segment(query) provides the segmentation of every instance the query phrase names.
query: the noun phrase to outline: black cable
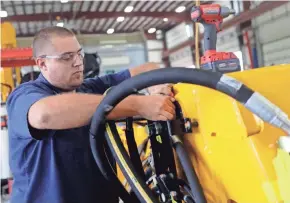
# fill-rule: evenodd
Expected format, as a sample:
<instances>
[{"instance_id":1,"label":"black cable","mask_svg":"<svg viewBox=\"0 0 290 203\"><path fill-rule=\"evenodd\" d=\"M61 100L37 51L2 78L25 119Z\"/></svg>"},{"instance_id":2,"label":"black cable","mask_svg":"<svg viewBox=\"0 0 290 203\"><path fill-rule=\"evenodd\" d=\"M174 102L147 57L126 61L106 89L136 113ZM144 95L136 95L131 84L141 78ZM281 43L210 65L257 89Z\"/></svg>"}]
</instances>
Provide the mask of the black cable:
<instances>
[{"instance_id":1,"label":"black cable","mask_svg":"<svg viewBox=\"0 0 290 203\"><path fill-rule=\"evenodd\" d=\"M127 153L125 147L124 147L120 138L118 135L118 132L114 123L110 122L109 122L108 126L110 126L111 127L107 128L106 136L107 142L117 162L118 163L123 174L128 181L130 186L138 198L142 203L158 203L158 202L155 198L152 192L147 186L145 182L146 181L139 181L142 180L142 179L133 166Z\"/></svg>"},{"instance_id":2,"label":"black cable","mask_svg":"<svg viewBox=\"0 0 290 203\"><path fill-rule=\"evenodd\" d=\"M133 165L137 172L142 178L145 182L145 174L143 170L142 164L138 150L136 142L134 137L133 124L133 120L132 118L128 118L126 122L126 128L125 132L127 144L130 156L131 162L132 160Z\"/></svg>"},{"instance_id":3,"label":"black cable","mask_svg":"<svg viewBox=\"0 0 290 203\"><path fill-rule=\"evenodd\" d=\"M192 166L191 162L181 142L175 142L174 145L173 145L178 157L183 169L189 184L191 191L191 195L192 193L195 202L198 203L206 203L206 200L201 185L194 169Z\"/></svg>"},{"instance_id":4,"label":"black cable","mask_svg":"<svg viewBox=\"0 0 290 203\"><path fill-rule=\"evenodd\" d=\"M109 172L113 171L112 172L115 174L110 174L110 184L112 188L116 193L122 200L123 202L128 203L139 203L137 197L131 194L129 194L120 181L116 175L117 171L115 160L113 160L112 152L111 152L109 148L108 143L105 142L103 147L105 152L104 155L103 159L104 161L107 160L107 164L108 162L111 169Z\"/></svg>"}]
</instances>

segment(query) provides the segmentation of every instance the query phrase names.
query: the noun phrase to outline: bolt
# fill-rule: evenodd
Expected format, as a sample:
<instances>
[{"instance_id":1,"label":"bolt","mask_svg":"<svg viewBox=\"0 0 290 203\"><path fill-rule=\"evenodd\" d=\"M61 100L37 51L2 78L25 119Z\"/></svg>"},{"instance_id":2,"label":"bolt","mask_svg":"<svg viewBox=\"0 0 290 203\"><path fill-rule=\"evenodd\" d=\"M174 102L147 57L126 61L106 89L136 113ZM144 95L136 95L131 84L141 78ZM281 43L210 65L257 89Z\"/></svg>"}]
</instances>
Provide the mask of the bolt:
<instances>
[{"instance_id":1,"label":"bolt","mask_svg":"<svg viewBox=\"0 0 290 203\"><path fill-rule=\"evenodd\" d=\"M199 124L197 120L193 119L192 122L192 126L195 127L195 128L199 126Z\"/></svg>"}]
</instances>

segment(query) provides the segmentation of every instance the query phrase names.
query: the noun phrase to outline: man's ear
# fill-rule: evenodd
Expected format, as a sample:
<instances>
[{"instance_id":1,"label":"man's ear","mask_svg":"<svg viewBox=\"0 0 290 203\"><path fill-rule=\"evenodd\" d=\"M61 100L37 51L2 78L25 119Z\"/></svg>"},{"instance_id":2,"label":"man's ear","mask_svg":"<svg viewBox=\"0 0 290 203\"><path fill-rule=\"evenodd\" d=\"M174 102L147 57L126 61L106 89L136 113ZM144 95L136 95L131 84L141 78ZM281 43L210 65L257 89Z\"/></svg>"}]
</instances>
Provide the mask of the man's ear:
<instances>
[{"instance_id":1,"label":"man's ear","mask_svg":"<svg viewBox=\"0 0 290 203\"><path fill-rule=\"evenodd\" d=\"M46 71L47 69L46 63L45 59L41 58L36 58L38 59L35 59L36 64L41 70Z\"/></svg>"}]
</instances>

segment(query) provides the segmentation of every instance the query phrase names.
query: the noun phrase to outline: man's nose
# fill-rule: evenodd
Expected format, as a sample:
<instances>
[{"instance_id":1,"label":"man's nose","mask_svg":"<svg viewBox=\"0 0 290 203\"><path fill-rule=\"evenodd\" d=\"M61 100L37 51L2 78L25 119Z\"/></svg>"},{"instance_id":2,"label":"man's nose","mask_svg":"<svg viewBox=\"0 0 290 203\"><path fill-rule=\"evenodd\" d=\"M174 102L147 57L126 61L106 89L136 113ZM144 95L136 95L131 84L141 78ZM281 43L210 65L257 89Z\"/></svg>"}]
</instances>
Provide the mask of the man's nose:
<instances>
[{"instance_id":1,"label":"man's nose","mask_svg":"<svg viewBox=\"0 0 290 203\"><path fill-rule=\"evenodd\" d=\"M83 70L84 60L84 59L81 54L76 54L74 62L74 66L76 67L77 65L80 69L80 65Z\"/></svg>"}]
</instances>

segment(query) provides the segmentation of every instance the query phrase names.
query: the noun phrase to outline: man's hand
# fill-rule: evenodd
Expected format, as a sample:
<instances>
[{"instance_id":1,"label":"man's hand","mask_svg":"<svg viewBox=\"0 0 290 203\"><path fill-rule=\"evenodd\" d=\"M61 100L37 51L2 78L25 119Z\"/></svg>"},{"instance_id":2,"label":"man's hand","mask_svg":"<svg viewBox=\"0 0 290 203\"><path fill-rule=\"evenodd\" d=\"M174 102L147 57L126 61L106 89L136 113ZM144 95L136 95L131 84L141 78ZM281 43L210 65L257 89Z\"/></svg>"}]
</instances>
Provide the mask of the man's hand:
<instances>
[{"instance_id":1,"label":"man's hand","mask_svg":"<svg viewBox=\"0 0 290 203\"><path fill-rule=\"evenodd\" d=\"M147 88L149 93L151 94L149 95L153 95L160 94L165 95L173 97L174 95L172 89L173 85L171 84L163 84L161 85L152 86L148 88Z\"/></svg>"},{"instance_id":2,"label":"man's hand","mask_svg":"<svg viewBox=\"0 0 290 203\"><path fill-rule=\"evenodd\" d=\"M173 97L166 96L160 95L151 95L149 96L143 96L137 101L137 105L138 109L137 110L139 115L149 120L155 121L159 120L157 121L163 120L161 121L173 120L175 117L175 105L172 103L175 101Z\"/></svg>"}]
</instances>

